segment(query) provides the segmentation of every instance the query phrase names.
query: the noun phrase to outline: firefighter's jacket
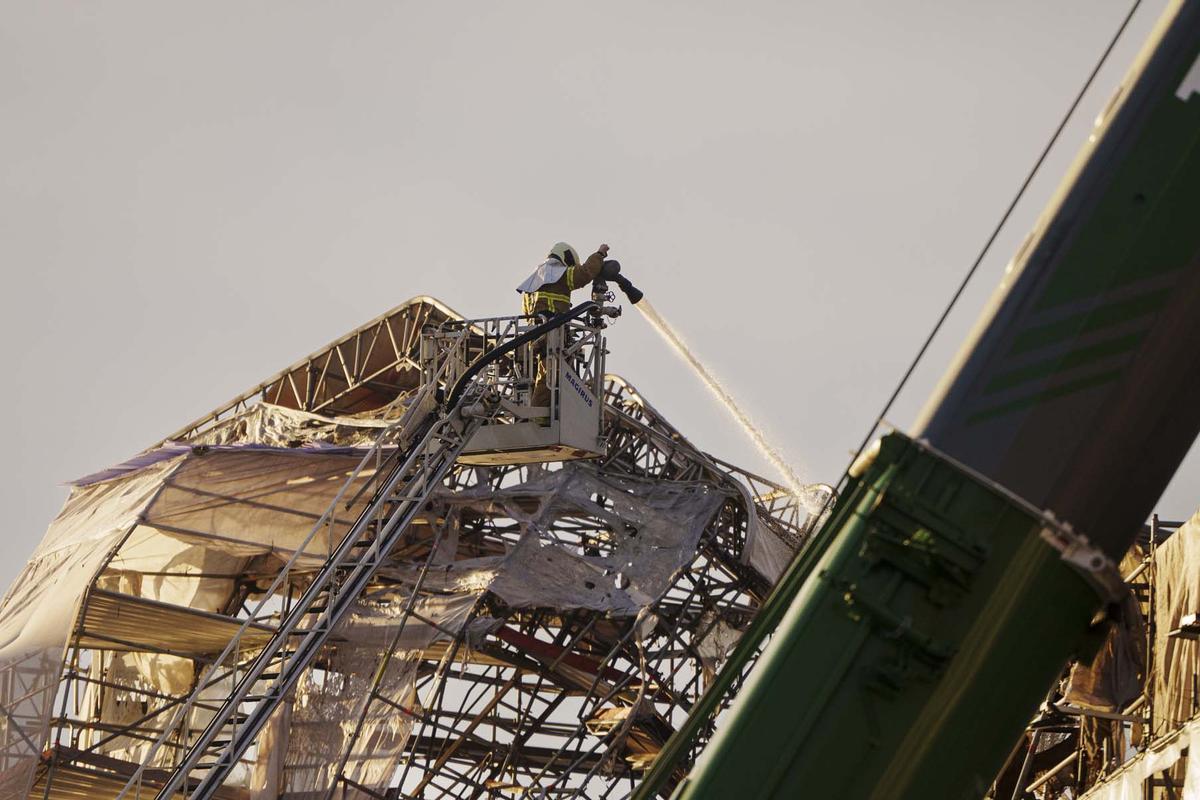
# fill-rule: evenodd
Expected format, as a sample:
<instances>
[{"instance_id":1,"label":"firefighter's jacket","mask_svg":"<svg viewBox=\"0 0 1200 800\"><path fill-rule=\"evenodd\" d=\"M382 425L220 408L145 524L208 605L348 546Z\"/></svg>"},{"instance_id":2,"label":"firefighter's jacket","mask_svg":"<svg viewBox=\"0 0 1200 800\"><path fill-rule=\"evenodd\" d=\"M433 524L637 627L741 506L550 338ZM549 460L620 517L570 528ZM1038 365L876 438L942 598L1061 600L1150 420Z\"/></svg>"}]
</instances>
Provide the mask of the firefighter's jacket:
<instances>
[{"instance_id":1,"label":"firefighter's jacket","mask_svg":"<svg viewBox=\"0 0 1200 800\"><path fill-rule=\"evenodd\" d=\"M535 271L517 290L522 293L524 315L530 315L543 312L555 314L568 310L571 304L570 294L573 290L587 286L600 274L604 261L604 255L598 252L588 257L582 265L566 267L557 258L551 258L539 266Z\"/></svg>"}]
</instances>

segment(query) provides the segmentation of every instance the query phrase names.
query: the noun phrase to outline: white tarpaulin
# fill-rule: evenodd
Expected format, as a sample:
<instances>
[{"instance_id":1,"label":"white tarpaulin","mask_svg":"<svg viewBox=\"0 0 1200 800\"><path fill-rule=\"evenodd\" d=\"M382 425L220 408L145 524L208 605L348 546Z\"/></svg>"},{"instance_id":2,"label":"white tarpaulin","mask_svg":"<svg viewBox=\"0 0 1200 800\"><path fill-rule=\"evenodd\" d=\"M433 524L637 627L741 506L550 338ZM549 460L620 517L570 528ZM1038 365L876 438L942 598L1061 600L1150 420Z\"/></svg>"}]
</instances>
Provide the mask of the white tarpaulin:
<instances>
[{"instance_id":1,"label":"white tarpaulin","mask_svg":"<svg viewBox=\"0 0 1200 800\"><path fill-rule=\"evenodd\" d=\"M77 484L33 557L0 605L0 702L6 714L0 757L0 800L26 800L47 739L69 638L79 628L75 712L86 722L70 742L96 758L139 764L170 717L174 699L189 692L206 660L221 650L239 626L244 603L266 589L283 563L299 550L300 572L321 564L364 506L365 495L348 504L371 469L347 482L383 423L376 420L327 418L263 404L216 425L189 444L169 443ZM743 560L773 581L790 559L791 547L755 517L751 496L734 482L644 480L601 472L580 461L557 469L530 468L520 484L440 492L406 537L408 545L437 547L411 616L405 613L420 571L413 561L386 566L381 574L394 582L363 596L228 782L251 789L252 798L324 796L339 774L362 785L385 787L403 753L415 718L397 707L419 713L418 664L441 659L448 641L467 626L486 592L514 609L590 610L631 618L655 602L695 558L703 536L726 501L738 498L749 512ZM706 669L717 667L739 631L714 617L698 643ZM461 520L468 513L513 531L478 552ZM230 686L227 680L209 687L181 730L198 731ZM242 645L259 648L270 634L270 617L251 624ZM568 660L558 667L565 675L576 669L584 686L595 677ZM150 766L170 766L174 750L164 746ZM471 629L494 630L501 621L476 617ZM336 517L312 531L337 497ZM391 651L385 671L375 669Z\"/></svg>"},{"instance_id":2,"label":"white tarpaulin","mask_svg":"<svg viewBox=\"0 0 1200 800\"><path fill-rule=\"evenodd\" d=\"M1157 734L1168 732L1194 717L1200 704L1200 698L1195 697L1192 677L1200 672L1200 642L1194 639L1170 634L1178 629L1184 616L1200 613L1200 511L1155 550L1155 639L1153 651L1154 687L1153 695L1155 728Z\"/></svg>"},{"instance_id":3,"label":"white tarpaulin","mask_svg":"<svg viewBox=\"0 0 1200 800\"><path fill-rule=\"evenodd\" d=\"M252 556L285 557L301 544L359 461L359 456L256 448L195 450L174 448L143 460L144 466L112 471L114 477L76 487L0 607L0 702L7 713L0 753L0 798L25 797L47 737L52 703L57 692L65 647L89 587L93 584L117 597L142 598L190 610L215 611L229 601L235 577ZM126 647L126 652L97 654L85 668L97 678L166 693L185 691L193 679L192 660L160 652L135 652ZM99 691L93 682L82 704L115 725L145 716L147 695L119 690ZM96 744L97 752L137 761L147 744L124 737L105 737L85 731L80 744ZM342 518L305 548L317 562L344 532L348 519ZM155 638L177 636L176 629L138 631L144 645L154 646ZM120 649L118 640L99 644ZM104 575L96 575L112 555ZM93 639L107 635L105 631L93 631Z\"/></svg>"},{"instance_id":4,"label":"white tarpaulin","mask_svg":"<svg viewBox=\"0 0 1200 800\"><path fill-rule=\"evenodd\" d=\"M448 504L488 508L514 519L521 534L504 556L465 559L439 565L428 579L431 586L465 592L485 587L513 607L543 607L561 609L591 609L631 617L655 601L667 587L675 573L693 559L698 540L728 494L708 484L646 481L602 475L584 464L571 464L560 470L541 472L525 483L492 492L454 495L439 498ZM587 519L603 526L608 540L608 554L580 555L576 543L559 543L551 533L550 521L565 517Z\"/></svg>"},{"instance_id":5,"label":"white tarpaulin","mask_svg":"<svg viewBox=\"0 0 1200 800\"><path fill-rule=\"evenodd\" d=\"M113 481L75 489L32 557L0 603L0 699L6 722L0 729L0 797L25 798L49 731L49 722L61 672L64 652L80 603L111 550L122 540L162 485L162 480L179 465L174 459Z\"/></svg>"},{"instance_id":6,"label":"white tarpaulin","mask_svg":"<svg viewBox=\"0 0 1200 800\"><path fill-rule=\"evenodd\" d=\"M370 447L382 429L392 423L385 419L365 419L354 417L328 417L261 402L240 414L216 425L190 440L189 444L218 445L254 443L282 448L294 448L302 446Z\"/></svg>"},{"instance_id":7,"label":"white tarpaulin","mask_svg":"<svg viewBox=\"0 0 1200 800\"><path fill-rule=\"evenodd\" d=\"M1186 750L1189 754L1181 796L1182 800L1200 800L1200 758L1190 757L1200 745L1200 721L1194 721L1184 726L1175 733L1158 741L1146 752L1139 754L1103 782L1081 796L1081 800L1143 800L1146 796L1145 782L1176 765Z\"/></svg>"},{"instance_id":8,"label":"white tarpaulin","mask_svg":"<svg viewBox=\"0 0 1200 800\"><path fill-rule=\"evenodd\" d=\"M1186 800L1200 800L1200 725L1196 712L1193 679L1200 667L1200 649L1195 639L1171 634L1180 627L1182 617L1200 612L1200 511L1154 550L1155 639L1153 650L1153 719L1157 738L1148 750L1137 755L1111 776L1083 796L1089 800L1144 800L1144 781L1174 767L1187 750L1188 754L1182 797Z\"/></svg>"},{"instance_id":9,"label":"white tarpaulin","mask_svg":"<svg viewBox=\"0 0 1200 800\"><path fill-rule=\"evenodd\" d=\"M416 669L425 648L461 630L482 592L419 600L415 607L416 615L405 620L403 609L407 599L398 595L386 606L360 603L348 621L339 626L338 644L327 646L319 660L323 667L306 672L286 713L291 721L286 730L276 730L273 745L283 751L281 780L286 796L320 796L334 786L343 757L347 759L344 775L356 783L367 786L385 786L396 768L414 721L420 714L415 688ZM375 673L394 643L396 647L381 677ZM368 691L373 688L376 696L373 701ZM352 740L354 748L346 755Z\"/></svg>"}]
</instances>

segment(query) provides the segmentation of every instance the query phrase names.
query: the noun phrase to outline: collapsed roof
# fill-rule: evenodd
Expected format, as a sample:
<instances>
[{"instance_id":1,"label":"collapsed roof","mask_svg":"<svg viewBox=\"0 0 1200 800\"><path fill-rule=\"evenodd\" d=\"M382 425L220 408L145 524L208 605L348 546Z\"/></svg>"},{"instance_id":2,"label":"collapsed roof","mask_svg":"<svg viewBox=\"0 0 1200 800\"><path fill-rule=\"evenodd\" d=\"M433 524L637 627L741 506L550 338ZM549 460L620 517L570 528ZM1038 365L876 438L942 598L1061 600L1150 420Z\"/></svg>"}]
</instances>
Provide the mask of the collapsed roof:
<instances>
[{"instance_id":1,"label":"collapsed roof","mask_svg":"<svg viewBox=\"0 0 1200 800\"><path fill-rule=\"evenodd\" d=\"M625 380L607 376L602 429L609 449L601 460L555 464L461 465L447 478L218 796L249 798L448 796L571 794L623 796L686 715L814 523L826 489L802 498L696 449ZM152 787L208 720L202 704L175 725L171 716L206 664L245 626L240 646L249 653L269 639L273 622L332 550L364 499L353 492L356 467L381 430L398 418L420 383L419 342L422 328L462 318L432 298L415 298L275 375L125 463L80 480L0 607L0 700L8 720L0 731L0 798L117 797L140 764ZM293 555L301 565L275 593L276 615L246 620ZM350 478L349 499L322 537L308 536ZM233 678L205 689L206 699L217 704Z\"/></svg>"}]
</instances>

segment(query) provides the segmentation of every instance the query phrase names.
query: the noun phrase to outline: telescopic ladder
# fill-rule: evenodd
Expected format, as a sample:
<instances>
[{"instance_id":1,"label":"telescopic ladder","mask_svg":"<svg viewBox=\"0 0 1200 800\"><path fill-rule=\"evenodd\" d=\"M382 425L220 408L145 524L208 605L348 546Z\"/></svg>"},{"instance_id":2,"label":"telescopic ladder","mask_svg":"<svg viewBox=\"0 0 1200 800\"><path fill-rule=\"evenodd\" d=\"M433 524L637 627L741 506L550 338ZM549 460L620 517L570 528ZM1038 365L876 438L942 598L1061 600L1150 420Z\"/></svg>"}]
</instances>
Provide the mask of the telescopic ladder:
<instances>
[{"instance_id":1,"label":"telescopic ladder","mask_svg":"<svg viewBox=\"0 0 1200 800\"><path fill-rule=\"evenodd\" d=\"M383 434L353 474L223 651L206 670L115 799L142 798L157 785L156 799L167 800L180 793L193 800L206 800L214 796L270 718L324 646L433 493L439 487L474 434L501 413L506 404L501 392L478 377L485 366L597 307L590 301L531 329L478 359L456 382L443 403L437 379L425 383L402 420ZM243 635L272 613L267 604L284 585L309 545L322 530L333 530L339 509L350 507L369 490L370 499L296 601L281 615L269 640L247 664L241 664ZM185 753L161 785L145 775L172 734L187 727L188 714L199 705L213 715L199 735L188 739ZM233 683L217 705L201 701L206 691ZM345 496L358 481L357 494L347 502Z\"/></svg>"}]
</instances>

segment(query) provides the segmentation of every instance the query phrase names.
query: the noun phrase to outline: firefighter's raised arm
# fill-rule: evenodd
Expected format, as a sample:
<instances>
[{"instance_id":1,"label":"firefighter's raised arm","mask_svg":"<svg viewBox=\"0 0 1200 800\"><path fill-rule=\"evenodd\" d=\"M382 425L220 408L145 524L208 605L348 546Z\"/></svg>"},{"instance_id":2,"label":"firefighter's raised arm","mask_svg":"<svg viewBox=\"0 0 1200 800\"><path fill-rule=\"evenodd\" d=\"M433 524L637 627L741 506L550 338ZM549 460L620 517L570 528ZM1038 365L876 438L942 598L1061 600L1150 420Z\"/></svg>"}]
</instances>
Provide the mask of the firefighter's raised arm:
<instances>
[{"instance_id":1,"label":"firefighter's raised arm","mask_svg":"<svg viewBox=\"0 0 1200 800\"><path fill-rule=\"evenodd\" d=\"M566 277L569 290L573 290L586 287L594 280L599 277L609 250L608 244L603 244L580 265L568 268Z\"/></svg>"}]
</instances>

